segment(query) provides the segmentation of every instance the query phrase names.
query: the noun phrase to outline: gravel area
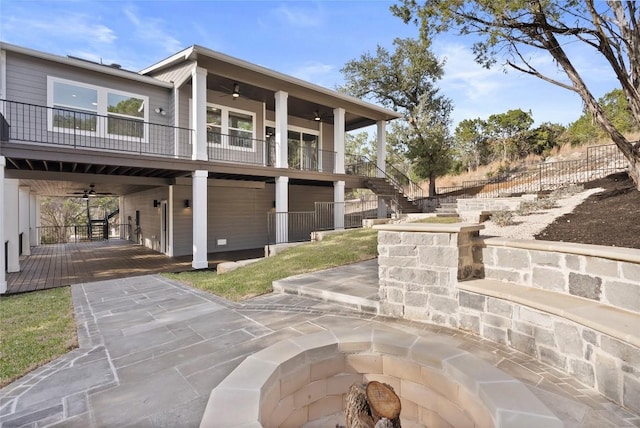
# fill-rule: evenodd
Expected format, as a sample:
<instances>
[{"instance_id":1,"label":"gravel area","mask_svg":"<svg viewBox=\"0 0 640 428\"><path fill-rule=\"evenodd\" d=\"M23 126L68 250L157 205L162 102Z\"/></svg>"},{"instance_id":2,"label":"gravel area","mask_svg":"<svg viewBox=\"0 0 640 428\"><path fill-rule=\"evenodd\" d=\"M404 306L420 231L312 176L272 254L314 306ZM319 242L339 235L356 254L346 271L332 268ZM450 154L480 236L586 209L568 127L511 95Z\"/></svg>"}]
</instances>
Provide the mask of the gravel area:
<instances>
[{"instance_id":1,"label":"gravel area","mask_svg":"<svg viewBox=\"0 0 640 428\"><path fill-rule=\"evenodd\" d=\"M519 239L536 239L533 237L541 232L557 218L573 211L575 207L582 203L590 196L603 191L605 189L599 188L588 189L569 197L557 200L557 208L538 211L525 216L514 215L513 220L514 224L509 226L499 226L490 220L484 222L485 229L481 231L481 235L490 236L496 236Z\"/></svg>"}]
</instances>

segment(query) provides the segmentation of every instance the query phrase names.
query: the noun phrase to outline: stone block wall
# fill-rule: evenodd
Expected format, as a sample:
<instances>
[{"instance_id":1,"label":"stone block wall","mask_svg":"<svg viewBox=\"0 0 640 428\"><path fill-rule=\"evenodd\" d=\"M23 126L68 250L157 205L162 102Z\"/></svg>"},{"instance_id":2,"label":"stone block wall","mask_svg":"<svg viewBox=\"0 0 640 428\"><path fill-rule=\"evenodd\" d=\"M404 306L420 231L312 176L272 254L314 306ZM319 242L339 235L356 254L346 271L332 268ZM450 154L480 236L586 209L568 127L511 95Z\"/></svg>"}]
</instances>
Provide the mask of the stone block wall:
<instances>
[{"instance_id":1,"label":"stone block wall","mask_svg":"<svg viewBox=\"0 0 640 428\"><path fill-rule=\"evenodd\" d=\"M538 241L521 241L499 238L484 238L476 241L474 268L476 276L510 282L521 285L539 288L594 300L619 308L640 313L640 250L558 242Z\"/></svg>"},{"instance_id":2,"label":"stone block wall","mask_svg":"<svg viewBox=\"0 0 640 428\"><path fill-rule=\"evenodd\" d=\"M472 331L485 338L514 348L574 376L581 383L598 391L608 398L640 414L640 350L637 333L633 335L635 321L640 313L640 250L554 242L479 237L480 225L379 225L379 267L381 310L384 314ZM597 302L602 305L597 313L614 329L595 330L587 321L583 324L549 312L511 300L459 289L459 282L476 278L503 281L509 286L533 288L549 291L549 300L561 296L572 296L568 304L580 307ZM582 315L588 320L589 311Z\"/></svg>"},{"instance_id":3,"label":"stone block wall","mask_svg":"<svg viewBox=\"0 0 640 428\"><path fill-rule=\"evenodd\" d=\"M478 236L478 231L484 226L478 225L450 224L397 224L374 226L379 230L378 239L378 252L381 310L385 315L415 320L426 321L457 328L458 297L456 283L460 279L471 278L473 270L473 238Z\"/></svg>"},{"instance_id":4,"label":"stone block wall","mask_svg":"<svg viewBox=\"0 0 640 428\"><path fill-rule=\"evenodd\" d=\"M460 199L457 200L457 210L459 214L466 211L502 211L504 210L513 211L518 209L523 201L533 201L537 199L537 195L524 195L520 197L498 198L482 198Z\"/></svg>"}]
</instances>

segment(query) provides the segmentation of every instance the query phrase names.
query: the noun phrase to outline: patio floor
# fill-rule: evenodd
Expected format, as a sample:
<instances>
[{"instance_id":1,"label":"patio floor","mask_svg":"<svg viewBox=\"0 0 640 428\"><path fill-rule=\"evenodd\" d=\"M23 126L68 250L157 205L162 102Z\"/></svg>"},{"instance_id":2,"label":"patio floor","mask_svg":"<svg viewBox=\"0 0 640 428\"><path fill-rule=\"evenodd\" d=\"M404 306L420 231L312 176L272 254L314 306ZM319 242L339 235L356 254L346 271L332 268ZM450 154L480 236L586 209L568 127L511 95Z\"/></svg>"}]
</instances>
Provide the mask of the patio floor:
<instances>
[{"instance_id":1,"label":"patio floor","mask_svg":"<svg viewBox=\"0 0 640 428\"><path fill-rule=\"evenodd\" d=\"M175 272L191 270L192 256L170 257L124 240L110 240L106 241L79 243L43 245L31 248L31 255L20 257L21 272L7 273L7 294L20 293L77 284L163 272ZM264 256L264 249L212 253L208 255L209 267L213 269L219 262L242 260Z\"/></svg>"}]
</instances>

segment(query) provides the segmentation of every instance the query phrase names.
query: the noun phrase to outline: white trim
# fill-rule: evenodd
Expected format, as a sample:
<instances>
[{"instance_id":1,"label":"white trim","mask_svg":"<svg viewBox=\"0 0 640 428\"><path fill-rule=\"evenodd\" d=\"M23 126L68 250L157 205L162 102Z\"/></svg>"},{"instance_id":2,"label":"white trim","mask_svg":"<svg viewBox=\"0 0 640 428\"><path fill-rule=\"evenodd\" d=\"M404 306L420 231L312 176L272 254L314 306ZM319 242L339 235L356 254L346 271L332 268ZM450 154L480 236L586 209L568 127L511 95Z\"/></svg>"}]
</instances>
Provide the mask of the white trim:
<instances>
[{"instance_id":1,"label":"white trim","mask_svg":"<svg viewBox=\"0 0 640 428\"><path fill-rule=\"evenodd\" d=\"M7 79L6 68L7 64L6 57L6 50L0 50L0 99L5 100L7 99ZM0 106L0 113L2 113L2 107L4 106Z\"/></svg>"},{"instance_id":2,"label":"white trim","mask_svg":"<svg viewBox=\"0 0 640 428\"><path fill-rule=\"evenodd\" d=\"M308 128L301 127L292 125L288 125L288 131L300 132L320 137L321 133L321 131ZM275 128L275 122L273 121L265 121L265 126L263 127L270 127Z\"/></svg>"},{"instance_id":3,"label":"white trim","mask_svg":"<svg viewBox=\"0 0 640 428\"><path fill-rule=\"evenodd\" d=\"M72 133L78 133L79 135L94 136L132 142L137 142L148 143L148 126L145 125L149 122L149 97L147 96L128 92L101 86L94 85L49 75L47 77L47 106L49 107L47 115L47 128L49 132ZM96 109L95 114L101 116L107 117L123 118L131 120L137 120L143 123L144 133L143 138L139 138L123 135L109 133L108 129L102 129L107 125L101 120L96 120L96 131L77 131L73 129L57 127L53 127L54 87L55 82L90 89L96 91ZM119 95L143 100L144 110L144 118L135 118L131 116L108 112L108 94ZM83 111L74 106L59 105L60 107L74 110ZM94 112L86 112L91 115Z\"/></svg>"},{"instance_id":4,"label":"white trim","mask_svg":"<svg viewBox=\"0 0 640 428\"><path fill-rule=\"evenodd\" d=\"M252 117L252 127L251 148L230 145L223 139L221 146L207 140L207 146L248 152L256 152L256 144L257 114L252 111L242 110L228 106L220 105L213 103L207 103L207 107L212 107L221 110L221 124L220 128L223 135L230 136L229 129L229 113L237 113L247 115ZM233 130L237 130L236 128L232 128ZM239 131L248 132L243 130Z\"/></svg>"}]
</instances>

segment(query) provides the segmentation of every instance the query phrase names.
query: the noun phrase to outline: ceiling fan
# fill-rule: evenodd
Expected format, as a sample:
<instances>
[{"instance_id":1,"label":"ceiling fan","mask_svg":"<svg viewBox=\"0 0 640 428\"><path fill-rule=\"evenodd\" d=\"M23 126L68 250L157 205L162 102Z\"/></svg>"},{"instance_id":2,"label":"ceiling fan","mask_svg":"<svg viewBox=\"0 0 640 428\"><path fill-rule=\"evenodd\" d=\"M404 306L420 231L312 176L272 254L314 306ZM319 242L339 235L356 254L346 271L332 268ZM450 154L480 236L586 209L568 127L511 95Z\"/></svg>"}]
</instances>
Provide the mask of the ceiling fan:
<instances>
[{"instance_id":1,"label":"ceiling fan","mask_svg":"<svg viewBox=\"0 0 640 428\"><path fill-rule=\"evenodd\" d=\"M234 100L240 97L241 96L240 87L239 83L235 82L233 84L233 89L223 86L220 87L226 92L225 96L231 96Z\"/></svg>"},{"instance_id":2,"label":"ceiling fan","mask_svg":"<svg viewBox=\"0 0 640 428\"><path fill-rule=\"evenodd\" d=\"M89 186L89 190L84 190L72 193L74 194L72 195L82 195L82 200L88 200L90 196L91 197L102 196L109 196L113 194L110 192L96 192L95 188L95 184L90 184Z\"/></svg>"},{"instance_id":3,"label":"ceiling fan","mask_svg":"<svg viewBox=\"0 0 640 428\"><path fill-rule=\"evenodd\" d=\"M307 117L312 120L318 122L331 122L333 118L333 114L329 114L323 113L316 109L313 113L313 115L308 115Z\"/></svg>"}]
</instances>

